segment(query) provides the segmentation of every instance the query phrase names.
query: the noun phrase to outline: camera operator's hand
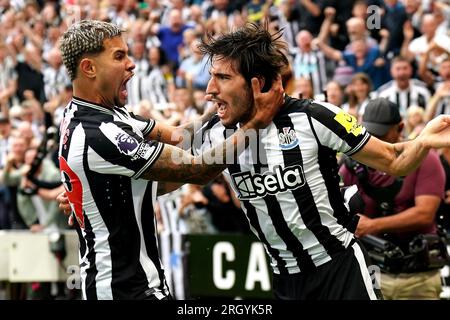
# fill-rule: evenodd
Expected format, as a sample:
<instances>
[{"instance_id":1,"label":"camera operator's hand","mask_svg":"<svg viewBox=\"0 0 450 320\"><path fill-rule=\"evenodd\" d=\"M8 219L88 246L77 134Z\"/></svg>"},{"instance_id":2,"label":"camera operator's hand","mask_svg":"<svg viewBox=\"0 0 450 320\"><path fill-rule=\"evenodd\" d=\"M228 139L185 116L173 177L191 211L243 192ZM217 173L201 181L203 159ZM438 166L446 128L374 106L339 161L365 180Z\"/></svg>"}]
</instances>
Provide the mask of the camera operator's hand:
<instances>
[{"instance_id":1,"label":"camera operator's hand","mask_svg":"<svg viewBox=\"0 0 450 320\"><path fill-rule=\"evenodd\" d=\"M359 238L362 237L366 235L375 233L373 219L367 217L367 216L360 214L358 214L360 218L355 232L355 236Z\"/></svg>"}]
</instances>

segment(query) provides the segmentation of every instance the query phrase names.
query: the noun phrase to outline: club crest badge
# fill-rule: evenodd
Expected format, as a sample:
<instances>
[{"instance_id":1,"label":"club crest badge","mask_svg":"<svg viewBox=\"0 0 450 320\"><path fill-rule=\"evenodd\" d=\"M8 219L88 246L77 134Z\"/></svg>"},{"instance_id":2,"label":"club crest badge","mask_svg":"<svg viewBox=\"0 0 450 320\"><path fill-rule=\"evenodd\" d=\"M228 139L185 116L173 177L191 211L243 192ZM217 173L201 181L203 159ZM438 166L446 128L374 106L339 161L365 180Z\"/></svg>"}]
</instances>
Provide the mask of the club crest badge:
<instances>
[{"instance_id":1,"label":"club crest badge","mask_svg":"<svg viewBox=\"0 0 450 320\"><path fill-rule=\"evenodd\" d=\"M279 143L281 150L289 150L294 148L299 145L299 140L296 135L295 131L292 128L288 127L283 127L282 132L278 133Z\"/></svg>"}]
</instances>

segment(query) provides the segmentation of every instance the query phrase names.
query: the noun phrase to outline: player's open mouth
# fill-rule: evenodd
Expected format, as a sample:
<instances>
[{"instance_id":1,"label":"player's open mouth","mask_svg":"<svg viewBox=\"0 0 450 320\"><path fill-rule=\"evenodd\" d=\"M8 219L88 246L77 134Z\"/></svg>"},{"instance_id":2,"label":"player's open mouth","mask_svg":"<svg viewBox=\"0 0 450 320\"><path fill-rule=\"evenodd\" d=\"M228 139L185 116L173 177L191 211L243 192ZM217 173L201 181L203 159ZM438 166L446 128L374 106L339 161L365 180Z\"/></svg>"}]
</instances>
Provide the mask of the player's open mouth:
<instances>
[{"instance_id":1,"label":"player's open mouth","mask_svg":"<svg viewBox=\"0 0 450 320\"><path fill-rule=\"evenodd\" d=\"M133 74L131 75L127 78L125 79L121 85L120 89L120 93L122 97L122 98L126 99L128 97L128 93L126 85L129 80L130 80L133 75Z\"/></svg>"},{"instance_id":2,"label":"player's open mouth","mask_svg":"<svg viewBox=\"0 0 450 320\"><path fill-rule=\"evenodd\" d=\"M224 117L226 113L227 107L228 106L224 103L219 101L216 101L217 105L217 113L220 118Z\"/></svg>"},{"instance_id":3,"label":"player's open mouth","mask_svg":"<svg viewBox=\"0 0 450 320\"><path fill-rule=\"evenodd\" d=\"M127 98L128 94L126 86L126 81L124 84L123 82L120 88L120 93L122 97Z\"/></svg>"}]
</instances>

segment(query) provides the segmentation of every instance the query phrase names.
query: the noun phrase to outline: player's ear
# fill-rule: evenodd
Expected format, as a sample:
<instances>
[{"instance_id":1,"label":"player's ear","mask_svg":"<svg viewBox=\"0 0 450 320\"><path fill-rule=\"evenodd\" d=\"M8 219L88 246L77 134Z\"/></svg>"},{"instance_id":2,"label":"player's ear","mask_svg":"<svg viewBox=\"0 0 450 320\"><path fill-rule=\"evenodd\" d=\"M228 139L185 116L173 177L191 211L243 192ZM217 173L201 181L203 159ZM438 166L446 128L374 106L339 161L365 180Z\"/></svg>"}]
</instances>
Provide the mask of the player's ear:
<instances>
[{"instance_id":1,"label":"player's ear","mask_svg":"<svg viewBox=\"0 0 450 320\"><path fill-rule=\"evenodd\" d=\"M259 83L259 87L262 92L263 90L263 89L265 86L265 78L262 76L258 76L257 78Z\"/></svg>"},{"instance_id":2,"label":"player's ear","mask_svg":"<svg viewBox=\"0 0 450 320\"><path fill-rule=\"evenodd\" d=\"M89 58L83 58L80 62L79 66L80 70L86 77L91 78L95 77L96 73L96 68L95 64L93 60Z\"/></svg>"}]
</instances>

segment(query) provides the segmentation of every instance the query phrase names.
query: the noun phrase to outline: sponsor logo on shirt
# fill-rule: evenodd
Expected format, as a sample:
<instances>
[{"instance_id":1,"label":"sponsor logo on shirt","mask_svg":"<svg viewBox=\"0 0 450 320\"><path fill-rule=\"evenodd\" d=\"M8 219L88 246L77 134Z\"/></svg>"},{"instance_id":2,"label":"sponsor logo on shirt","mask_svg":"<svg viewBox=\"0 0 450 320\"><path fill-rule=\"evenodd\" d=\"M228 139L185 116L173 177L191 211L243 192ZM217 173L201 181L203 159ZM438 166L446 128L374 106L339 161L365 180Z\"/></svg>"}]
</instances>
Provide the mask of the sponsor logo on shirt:
<instances>
[{"instance_id":1,"label":"sponsor logo on shirt","mask_svg":"<svg viewBox=\"0 0 450 320\"><path fill-rule=\"evenodd\" d=\"M152 146L145 143L143 143L139 145L139 149L138 150L131 160L133 161L139 159L137 158L142 158L146 160L148 160L155 149L156 148Z\"/></svg>"},{"instance_id":2,"label":"sponsor logo on shirt","mask_svg":"<svg viewBox=\"0 0 450 320\"><path fill-rule=\"evenodd\" d=\"M356 136L360 135L363 131L363 127L359 124L358 123L355 117L343 111L340 111L334 118L334 120L338 122L340 125L344 127L347 132L352 134Z\"/></svg>"},{"instance_id":3,"label":"sponsor logo on shirt","mask_svg":"<svg viewBox=\"0 0 450 320\"><path fill-rule=\"evenodd\" d=\"M299 141L294 130L292 128L288 127L284 127L282 132L279 133L278 136L280 148L283 150L289 150L295 148L299 143Z\"/></svg>"},{"instance_id":4,"label":"sponsor logo on shirt","mask_svg":"<svg viewBox=\"0 0 450 320\"><path fill-rule=\"evenodd\" d=\"M240 199L254 199L263 197L267 194L271 194L273 195L278 193L296 189L303 186L305 183L305 179L302 167L298 165L282 168L280 166L274 167L274 172L268 172L264 174L253 174L249 171L233 174L231 176L238 190Z\"/></svg>"}]
</instances>

